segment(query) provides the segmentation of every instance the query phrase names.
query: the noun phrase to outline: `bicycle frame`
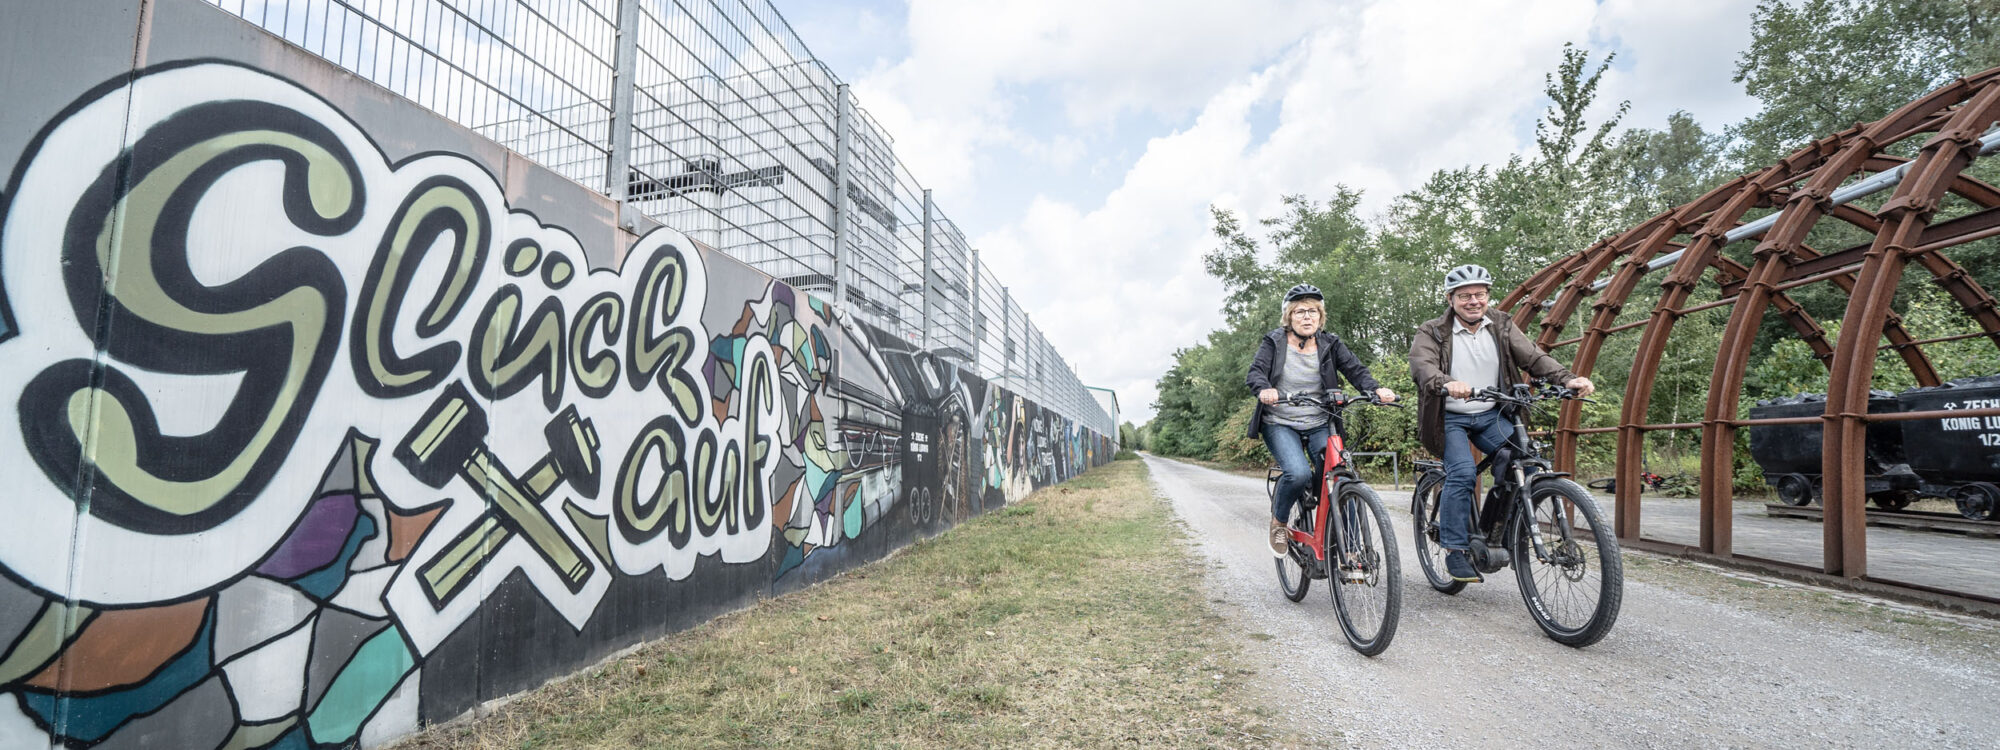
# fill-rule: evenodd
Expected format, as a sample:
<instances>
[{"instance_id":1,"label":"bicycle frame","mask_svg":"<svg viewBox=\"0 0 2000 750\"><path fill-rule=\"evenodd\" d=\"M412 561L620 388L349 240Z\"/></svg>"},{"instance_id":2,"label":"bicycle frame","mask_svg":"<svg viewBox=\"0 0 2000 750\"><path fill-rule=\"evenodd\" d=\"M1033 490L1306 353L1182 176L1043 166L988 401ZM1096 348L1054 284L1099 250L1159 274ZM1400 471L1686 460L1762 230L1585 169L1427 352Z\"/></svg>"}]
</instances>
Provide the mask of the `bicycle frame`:
<instances>
[{"instance_id":1,"label":"bicycle frame","mask_svg":"<svg viewBox=\"0 0 2000 750\"><path fill-rule=\"evenodd\" d=\"M1475 545L1475 558L1487 558L1496 548L1504 559L1524 531L1529 534L1530 546L1539 559L1548 560L1549 556L1539 528L1527 521L1532 511L1529 506L1533 482L1570 476L1568 472L1555 471L1551 463L1541 456L1531 436L1525 415L1529 408L1525 402L1502 401L1496 406L1513 427L1513 434L1502 447L1484 458L1475 468L1475 477L1491 470L1496 483L1483 499L1475 489L1473 508L1468 515L1469 539ZM1521 562L1503 559L1496 564L1479 566L1487 573ZM1564 508L1561 516L1566 524L1574 525L1574 509ZM1505 502L1504 515L1499 515L1487 504L1494 501Z\"/></svg>"},{"instance_id":2,"label":"bicycle frame","mask_svg":"<svg viewBox=\"0 0 2000 750\"><path fill-rule=\"evenodd\" d=\"M1322 480L1318 484L1318 499L1310 517L1312 530L1308 532L1290 528L1291 540L1312 550L1315 560L1324 572L1331 573L1327 551L1330 547L1328 535L1337 533L1330 521L1331 508L1338 497L1340 487L1346 483L1359 480L1347 459L1343 440L1336 429L1329 435L1321 471Z\"/></svg>"},{"instance_id":3,"label":"bicycle frame","mask_svg":"<svg viewBox=\"0 0 2000 750\"><path fill-rule=\"evenodd\" d=\"M1326 552L1334 546L1329 542L1343 542L1343 539L1328 537L1339 533L1330 522L1332 507L1346 483L1362 481L1350 461L1344 442L1344 419L1340 412L1349 402L1337 402L1328 411L1331 424L1317 484L1317 500L1310 516L1312 531L1306 532L1293 528L1289 529L1292 541L1311 550L1320 574L1329 578L1336 571ZM1350 516L1341 527L1359 522Z\"/></svg>"}]
</instances>

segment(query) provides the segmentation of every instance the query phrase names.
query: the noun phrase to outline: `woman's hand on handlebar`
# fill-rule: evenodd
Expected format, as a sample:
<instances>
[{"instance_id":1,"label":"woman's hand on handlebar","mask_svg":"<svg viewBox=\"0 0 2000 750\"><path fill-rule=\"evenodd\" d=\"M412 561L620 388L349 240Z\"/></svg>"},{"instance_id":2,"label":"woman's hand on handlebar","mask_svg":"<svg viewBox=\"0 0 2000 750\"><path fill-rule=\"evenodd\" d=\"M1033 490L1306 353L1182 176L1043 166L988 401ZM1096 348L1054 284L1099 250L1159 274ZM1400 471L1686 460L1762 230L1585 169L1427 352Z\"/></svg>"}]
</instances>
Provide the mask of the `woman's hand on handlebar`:
<instances>
[{"instance_id":1,"label":"woman's hand on handlebar","mask_svg":"<svg viewBox=\"0 0 2000 750\"><path fill-rule=\"evenodd\" d=\"M1267 388L1258 392L1257 397L1260 402L1266 405L1271 405L1277 403L1280 399L1280 395L1278 390L1274 388Z\"/></svg>"},{"instance_id":2,"label":"woman's hand on handlebar","mask_svg":"<svg viewBox=\"0 0 2000 750\"><path fill-rule=\"evenodd\" d=\"M1397 400L1396 394L1391 390L1387 388L1379 388L1375 390L1375 394L1377 401L1384 404L1393 403Z\"/></svg>"}]
</instances>

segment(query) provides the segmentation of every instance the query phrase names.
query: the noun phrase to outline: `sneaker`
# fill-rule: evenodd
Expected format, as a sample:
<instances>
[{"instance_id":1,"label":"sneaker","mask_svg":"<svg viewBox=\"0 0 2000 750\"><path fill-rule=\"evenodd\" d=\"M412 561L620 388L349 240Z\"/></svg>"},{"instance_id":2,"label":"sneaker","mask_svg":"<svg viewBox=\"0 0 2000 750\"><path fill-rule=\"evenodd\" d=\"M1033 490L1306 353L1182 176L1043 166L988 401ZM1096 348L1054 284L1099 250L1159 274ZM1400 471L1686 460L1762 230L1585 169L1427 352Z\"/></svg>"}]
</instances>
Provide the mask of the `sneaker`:
<instances>
[{"instance_id":1,"label":"sneaker","mask_svg":"<svg viewBox=\"0 0 2000 750\"><path fill-rule=\"evenodd\" d=\"M1272 553L1277 557L1285 557L1289 551L1290 531L1287 527L1273 520L1269 534L1269 542Z\"/></svg>"},{"instance_id":2,"label":"sneaker","mask_svg":"<svg viewBox=\"0 0 2000 750\"><path fill-rule=\"evenodd\" d=\"M1482 582L1483 578L1470 562L1466 552L1459 550L1449 550L1446 556L1446 567L1451 576L1455 581L1466 582Z\"/></svg>"}]
</instances>

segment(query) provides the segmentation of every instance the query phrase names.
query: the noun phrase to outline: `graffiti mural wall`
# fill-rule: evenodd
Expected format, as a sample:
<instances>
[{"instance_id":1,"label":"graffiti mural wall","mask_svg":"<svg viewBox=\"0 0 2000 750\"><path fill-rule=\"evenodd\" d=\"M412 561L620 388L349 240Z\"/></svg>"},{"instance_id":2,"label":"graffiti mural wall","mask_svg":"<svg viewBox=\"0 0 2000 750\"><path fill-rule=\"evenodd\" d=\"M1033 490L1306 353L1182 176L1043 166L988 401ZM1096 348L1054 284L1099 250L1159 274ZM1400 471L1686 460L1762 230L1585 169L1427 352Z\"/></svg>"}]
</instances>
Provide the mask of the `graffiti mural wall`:
<instances>
[{"instance_id":1,"label":"graffiti mural wall","mask_svg":"<svg viewBox=\"0 0 2000 750\"><path fill-rule=\"evenodd\" d=\"M305 747L378 743L585 666L625 647L835 573L1110 459L1109 440L664 228L632 234L544 219L518 186L531 165L448 143L392 155L381 145L407 134L365 130L324 90L228 59L179 59L84 83L26 141L1 143L15 160L0 203L0 404L0 505L0 746ZM543 176L542 202L603 202L587 189ZM326 74L320 86L364 85Z\"/></svg>"}]
</instances>

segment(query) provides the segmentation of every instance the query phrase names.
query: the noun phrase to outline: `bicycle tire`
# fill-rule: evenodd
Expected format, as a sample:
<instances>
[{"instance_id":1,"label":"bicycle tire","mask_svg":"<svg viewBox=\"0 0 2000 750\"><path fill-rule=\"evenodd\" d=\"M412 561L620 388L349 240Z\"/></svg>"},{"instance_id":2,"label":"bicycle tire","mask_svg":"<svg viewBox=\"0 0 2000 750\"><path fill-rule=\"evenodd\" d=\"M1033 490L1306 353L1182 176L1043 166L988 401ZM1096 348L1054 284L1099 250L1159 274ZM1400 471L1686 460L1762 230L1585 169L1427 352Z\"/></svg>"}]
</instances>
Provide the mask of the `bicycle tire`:
<instances>
[{"instance_id":1,"label":"bicycle tire","mask_svg":"<svg viewBox=\"0 0 2000 750\"><path fill-rule=\"evenodd\" d=\"M1529 613L1548 638L1579 649L1604 639L1616 622L1622 603L1622 558L1615 534L1603 520L1593 496L1571 480L1556 478L1533 483L1529 517L1521 521L1533 527L1518 529L1513 550L1516 578ZM1573 508L1592 536L1586 541L1576 533L1576 518L1561 523L1563 507ZM1538 528L1543 532L1541 549L1547 556L1539 555L1529 532Z\"/></svg>"},{"instance_id":2,"label":"bicycle tire","mask_svg":"<svg viewBox=\"0 0 2000 750\"><path fill-rule=\"evenodd\" d=\"M1455 595L1464 589L1467 583L1453 579L1445 567L1445 550L1438 543L1438 502L1444 478L1443 473L1427 473L1420 477L1413 493L1411 513L1416 555L1428 583L1434 590L1447 595Z\"/></svg>"},{"instance_id":3,"label":"bicycle tire","mask_svg":"<svg viewBox=\"0 0 2000 750\"><path fill-rule=\"evenodd\" d=\"M1396 632L1400 615L1402 579L1394 530L1378 494L1365 484L1352 481L1341 488L1334 510L1338 515L1330 522L1338 533L1328 534L1329 585L1342 631L1350 646L1365 656L1374 657L1388 648Z\"/></svg>"},{"instance_id":4,"label":"bicycle tire","mask_svg":"<svg viewBox=\"0 0 2000 750\"><path fill-rule=\"evenodd\" d=\"M1275 558L1275 565L1280 585L1281 591L1287 599L1295 603L1304 600L1310 588L1310 577L1305 566L1307 563L1301 559L1302 553L1310 555L1309 551L1295 542L1288 545L1289 551L1287 555ZM1302 503L1294 506L1293 517L1296 521L1303 512Z\"/></svg>"}]
</instances>

